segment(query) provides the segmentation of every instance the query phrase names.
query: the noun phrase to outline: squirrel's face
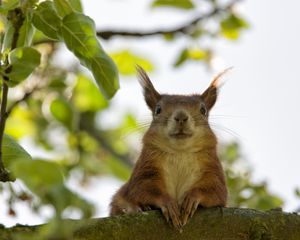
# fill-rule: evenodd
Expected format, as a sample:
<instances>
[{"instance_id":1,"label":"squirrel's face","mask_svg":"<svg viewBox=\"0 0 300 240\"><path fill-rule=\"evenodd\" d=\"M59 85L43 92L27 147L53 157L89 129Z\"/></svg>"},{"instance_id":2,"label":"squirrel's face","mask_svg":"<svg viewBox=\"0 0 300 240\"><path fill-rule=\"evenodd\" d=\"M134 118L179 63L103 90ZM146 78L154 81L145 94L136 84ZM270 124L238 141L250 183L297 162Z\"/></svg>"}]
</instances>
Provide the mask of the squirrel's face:
<instances>
[{"instance_id":1,"label":"squirrel's face","mask_svg":"<svg viewBox=\"0 0 300 240\"><path fill-rule=\"evenodd\" d=\"M209 112L216 102L217 96L217 81L221 74L215 78L210 86L201 94L197 94L188 96L184 95L171 95L161 94L156 91L147 75L143 69L139 67L137 67L138 74L140 82L144 90L145 101L152 112L153 118L151 125L144 138L144 140L151 144L166 150L175 151L179 150L198 151L205 147L209 147L209 144L215 144L216 140L215 136L209 126L208 119Z\"/></svg>"},{"instance_id":2,"label":"squirrel's face","mask_svg":"<svg viewBox=\"0 0 300 240\"><path fill-rule=\"evenodd\" d=\"M170 139L170 141L183 140L193 137L197 135L201 134L201 130L205 130L208 126L207 118L208 114L208 111L206 106L200 95L185 96L177 95L161 95L161 99L156 103L153 113L153 119L151 127L157 129L158 133L165 137Z\"/></svg>"},{"instance_id":3,"label":"squirrel's face","mask_svg":"<svg viewBox=\"0 0 300 240\"><path fill-rule=\"evenodd\" d=\"M187 150L196 151L200 148L204 147L203 142L204 138L208 144L211 139L215 144L215 137L208 123L208 118L209 110L201 95L193 95L189 96L179 95L161 95L160 99L156 104L154 108L152 122L147 134L151 135L152 143L164 149L177 150Z\"/></svg>"}]
</instances>

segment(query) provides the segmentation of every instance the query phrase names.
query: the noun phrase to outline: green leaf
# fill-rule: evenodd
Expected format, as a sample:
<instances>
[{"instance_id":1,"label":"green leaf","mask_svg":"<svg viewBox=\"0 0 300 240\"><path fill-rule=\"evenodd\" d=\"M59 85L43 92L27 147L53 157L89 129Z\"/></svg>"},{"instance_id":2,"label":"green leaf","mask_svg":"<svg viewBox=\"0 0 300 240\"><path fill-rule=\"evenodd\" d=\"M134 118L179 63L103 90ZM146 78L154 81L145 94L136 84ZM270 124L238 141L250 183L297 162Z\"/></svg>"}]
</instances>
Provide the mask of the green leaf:
<instances>
[{"instance_id":1,"label":"green leaf","mask_svg":"<svg viewBox=\"0 0 300 240\"><path fill-rule=\"evenodd\" d=\"M35 27L45 34L48 37L55 40L59 40L60 38L59 31L61 23L61 19L58 15L54 7L53 2L49 1L45 1L45 2L40 3L35 11L34 11L32 20Z\"/></svg>"},{"instance_id":2,"label":"green leaf","mask_svg":"<svg viewBox=\"0 0 300 240\"><path fill-rule=\"evenodd\" d=\"M82 5L81 0L68 0L72 6L73 9L78 12L82 13L83 11L83 9Z\"/></svg>"},{"instance_id":3,"label":"green leaf","mask_svg":"<svg viewBox=\"0 0 300 240\"><path fill-rule=\"evenodd\" d=\"M51 40L50 38L46 36L43 32L35 28L35 33L33 37L33 44L35 44L37 42L41 42L49 40Z\"/></svg>"},{"instance_id":4,"label":"green leaf","mask_svg":"<svg viewBox=\"0 0 300 240\"><path fill-rule=\"evenodd\" d=\"M70 129L72 129L74 126L74 115L73 110L71 105L66 99L62 98L57 98L52 101L50 105L50 110L55 119L60 122L65 126Z\"/></svg>"},{"instance_id":5,"label":"green leaf","mask_svg":"<svg viewBox=\"0 0 300 240\"><path fill-rule=\"evenodd\" d=\"M19 5L19 0L2 0L2 2L0 6L0 13L6 14L4 13L6 13L10 10L14 9L15 8Z\"/></svg>"},{"instance_id":6,"label":"green leaf","mask_svg":"<svg viewBox=\"0 0 300 240\"><path fill-rule=\"evenodd\" d=\"M221 34L225 37L231 40L236 40L239 36L240 30L245 29L249 27L248 23L243 19L236 15L232 14L229 15L229 16L220 22L221 30Z\"/></svg>"},{"instance_id":7,"label":"green leaf","mask_svg":"<svg viewBox=\"0 0 300 240\"><path fill-rule=\"evenodd\" d=\"M79 75L77 79L77 82L75 86L72 98L76 107L81 111L84 112L88 111L95 112L105 108L109 105L107 101L104 97L99 91L94 83L87 77L83 75Z\"/></svg>"},{"instance_id":8,"label":"green leaf","mask_svg":"<svg viewBox=\"0 0 300 240\"><path fill-rule=\"evenodd\" d=\"M198 48L198 47L196 48L186 48L181 51L176 60L174 64L175 67L178 67L184 63L188 60L195 60L197 61L202 60L206 60L209 56L209 51L204 49Z\"/></svg>"},{"instance_id":9,"label":"green leaf","mask_svg":"<svg viewBox=\"0 0 300 240\"><path fill-rule=\"evenodd\" d=\"M11 169L11 167L14 162L21 161L19 160L26 161L31 160L31 157L24 148L19 145L13 138L8 135L4 134L3 141L3 147L2 151L3 151L2 155L4 164L10 171Z\"/></svg>"},{"instance_id":10,"label":"green leaf","mask_svg":"<svg viewBox=\"0 0 300 240\"><path fill-rule=\"evenodd\" d=\"M24 182L27 187L41 199L44 204L49 204L53 205L56 211L56 214L60 216L64 209L70 206L76 207L81 210L85 217L90 217L92 213L93 209L91 205L83 199L69 190L64 184L64 179L62 171L57 163L44 160L33 160L29 161L17 161L12 164L12 172L20 179Z\"/></svg>"},{"instance_id":11,"label":"green leaf","mask_svg":"<svg viewBox=\"0 0 300 240\"><path fill-rule=\"evenodd\" d=\"M42 160L33 160L29 161L17 161L12 164L12 170L17 178L21 179L31 191L35 193L39 196L43 196L45 194L57 185L62 185L64 180L62 172L57 164L53 162Z\"/></svg>"},{"instance_id":12,"label":"green leaf","mask_svg":"<svg viewBox=\"0 0 300 240\"><path fill-rule=\"evenodd\" d=\"M61 17L63 17L75 11L78 12L82 13L82 8L81 1L79 0L54 0L54 4L57 11Z\"/></svg>"},{"instance_id":13,"label":"green leaf","mask_svg":"<svg viewBox=\"0 0 300 240\"><path fill-rule=\"evenodd\" d=\"M8 49L10 50L11 48L14 31L14 28L12 22L10 21L6 21L5 28L5 33L3 43L3 50L8 50Z\"/></svg>"},{"instance_id":14,"label":"green leaf","mask_svg":"<svg viewBox=\"0 0 300 240\"><path fill-rule=\"evenodd\" d=\"M148 60L140 56L134 54L128 50L124 50L117 52L110 54L110 55L113 59L118 67L119 72L124 75L135 75L136 73L136 69L135 67L137 64L144 68L144 69L148 71L152 71L154 67L152 63Z\"/></svg>"},{"instance_id":15,"label":"green leaf","mask_svg":"<svg viewBox=\"0 0 300 240\"><path fill-rule=\"evenodd\" d=\"M152 7L170 7L182 9L187 9L185 10L191 9L195 7L192 1L190 0L156 0L152 3Z\"/></svg>"},{"instance_id":16,"label":"green leaf","mask_svg":"<svg viewBox=\"0 0 300 240\"><path fill-rule=\"evenodd\" d=\"M23 24L20 29L19 34L17 45L19 47L27 47L31 45L32 39L35 32L35 29L32 24L32 18L29 13L27 13L24 21Z\"/></svg>"},{"instance_id":17,"label":"green leaf","mask_svg":"<svg viewBox=\"0 0 300 240\"><path fill-rule=\"evenodd\" d=\"M9 62L10 66L6 69L6 76L9 77L9 81L7 81L7 83L10 87L14 87L15 86L28 77L40 63L40 56L41 56L39 52L33 48L28 47L25 47L21 48L17 48L10 52L9 57Z\"/></svg>"},{"instance_id":18,"label":"green leaf","mask_svg":"<svg viewBox=\"0 0 300 240\"><path fill-rule=\"evenodd\" d=\"M94 77L98 86L106 98L111 98L115 94L119 87L118 76L118 72L116 67L114 63L110 57L105 53L97 39L95 28L95 25L92 19L82 14L78 13L72 13L64 17L63 22L61 28L61 33L64 40L67 46L80 60L81 64L85 66L92 71Z\"/></svg>"},{"instance_id":19,"label":"green leaf","mask_svg":"<svg viewBox=\"0 0 300 240\"><path fill-rule=\"evenodd\" d=\"M183 49L178 56L174 64L175 67L178 67L184 63L188 58L188 51L187 49Z\"/></svg>"},{"instance_id":20,"label":"green leaf","mask_svg":"<svg viewBox=\"0 0 300 240\"><path fill-rule=\"evenodd\" d=\"M58 13L61 17L65 17L64 16L69 14L73 12L73 9L69 1L67 0L54 0L54 5Z\"/></svg>"}]
</instances>

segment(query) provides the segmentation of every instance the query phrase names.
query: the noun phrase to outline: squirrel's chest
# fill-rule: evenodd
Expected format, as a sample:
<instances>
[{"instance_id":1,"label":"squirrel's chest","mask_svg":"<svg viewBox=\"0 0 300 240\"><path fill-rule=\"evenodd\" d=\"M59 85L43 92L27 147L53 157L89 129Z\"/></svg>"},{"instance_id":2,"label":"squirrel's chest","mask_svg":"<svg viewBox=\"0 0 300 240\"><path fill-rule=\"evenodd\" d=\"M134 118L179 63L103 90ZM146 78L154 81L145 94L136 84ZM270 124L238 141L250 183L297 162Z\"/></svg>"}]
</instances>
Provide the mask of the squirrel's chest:
<instances>
[{"instance_id":1,"label":"squirrel's chest","mask_svg":"<svg viewBox=\"0 0 300 240\"><path fill-rule=\"evenodd\" d=\"M201 165L194 154L173 154L164 159L162 166L163 175L166 189L170 196L177 200L178 204L182 202L186 192L191 189L192 186L200 179L201 175Z\"/></svg>"}]
</instances>

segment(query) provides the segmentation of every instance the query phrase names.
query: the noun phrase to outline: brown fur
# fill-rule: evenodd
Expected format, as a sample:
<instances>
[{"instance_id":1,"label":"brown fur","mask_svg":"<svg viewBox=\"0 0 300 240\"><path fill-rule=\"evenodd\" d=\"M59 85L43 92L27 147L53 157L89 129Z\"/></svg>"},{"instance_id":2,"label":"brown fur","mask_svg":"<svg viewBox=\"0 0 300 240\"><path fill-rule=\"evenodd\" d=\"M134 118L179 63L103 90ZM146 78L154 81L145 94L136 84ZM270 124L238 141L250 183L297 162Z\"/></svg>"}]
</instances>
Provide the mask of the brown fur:
<instances>
[{"instance_id":1,"label":"brown fur","mask_svg":"<svg viewBox=\"0 0 300 240\"><path fill-rule=\"evenodd\" d=\"M139 66L138 71L141 84L144 89L145 99L153 114L153 120L143 139L143 148L128 182L122 186L114 196L111 203L111 215L130 213L152 209L160 209L167 220L172 222L175 227L181 228L195 212L198 206L205 207L225 206L227 199L227 190L223 170L216 152L217 140L208 123L208 117L209 111L216 102L217 94L217 88L216 79L202 95L160 95L154 88L147 74ZM155 109L159 106L162 111L158 113Z\"/></svg>"}]
</instances>

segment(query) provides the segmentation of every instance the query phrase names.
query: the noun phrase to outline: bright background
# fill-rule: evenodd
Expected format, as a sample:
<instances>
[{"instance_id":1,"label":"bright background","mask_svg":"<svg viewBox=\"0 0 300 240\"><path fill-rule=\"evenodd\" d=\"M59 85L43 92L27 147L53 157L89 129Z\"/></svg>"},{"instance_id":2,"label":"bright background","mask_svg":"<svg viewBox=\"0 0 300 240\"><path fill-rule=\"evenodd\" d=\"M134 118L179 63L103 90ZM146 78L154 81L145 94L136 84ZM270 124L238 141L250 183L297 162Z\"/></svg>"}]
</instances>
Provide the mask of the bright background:
<instances>
[{"instance_id":1,"label":"bright background","mask_svg":"<svg viewBox=\"0 0 300 240\"><path fill-rule=\"evenodd\" d=\"M224 127L215 129L220 141L237 140L241 144L242 152L253 168L255 179L268 181L272 191L280 195L285 201L285 211L294 211L300 204L294 195L295 188L300 187L299 174L300 165L299 156L300 117L299 110L300 96L299 92L300 70L299 64L300 48L300 16L298 12L300 2L290 0L283 2L278 0L252 1L241 2L241 11L252 27L244 33L237 43L219 40L214 43L219 57L214 63L214 72L209 71L199 63L192 63L176 69L170 67L175 55L179 49L185 46L185 38L180 38L173 42L167 42L158 37L145 38L141 41L134 39L114 39L108 43L101 41L108 52L119 49L128 48L151 59L155 66L155 72L150 74L156 88L161 92L176 93L191 93L203 91L208 85L214 74L225 67L234 66L233 70L224 79L226 83L220 92L220 97L212 115L217 116L213 121ZM127 0L123 1L119 0L83 1L86 14L93 18L98 25L98 29L117 29L119 25L127 29L147 30L175 26L188 20L193 16L177 11L171 10L167 13L159 10L149 10L150 1ZM113 111L108 111L102 115L101 121L108 126L117 125L119 117L129 111L133 113L141 120L149 119L149 111L144 103L140 88L135 79L121 77L121 88L112 101ZM98 204L97 216L107 216L107 208L111 195L120 186L121 182L110 177L104 177L100 179L93 179L91 185L86 189L82 189L71 181L69 184L73 190L84 194L86 198ZM8 218L6 214L7 210L0 199L0 219L5 218L3 222L8 226L18 223L26 223L35 224L45 221L30 214L28 210L19 206L18 218ZM61 54L62 64L73 56L63 50ZM50 216L49 210L45 209L44 217ZM128 8L133 3L137 7L133 9Z\"/></svg>"},{"instance_id":2,"label":"bright background","mask_svg":"<svg viewBox=\"0 0 300 240\"><path fill-rule=\"evenodd\" d=\"M221 90L219 99L213 113L221 116L214 121L234 132L229 134L223 131L216 131L221 139L237 139L241 145L243 154L253 167L255 177L260 180L265 180L270 184L270 188L286 200L285 210L291 211L300 205L294 194L294 189L300 186L300 179L299 175L300 163L299 151L300 145L300 96L299 92L300 86L300 16L298 12L300 2L289 0L284 2L277 0L268 0L264 1L245 1L241 3L241 11L252 27L244 33L238 42L216 41L215 45L220 58L216 60L215 68L216 72L229 66L235 67L224 79L226 83ZM157 71L150 75L157 89L162 92L175 93L192 93L196 91L203 91L214 75L199 64L189 64L178 69L170 67L177 49L184 45L184 39L180 39L174 43L168 43L159 38L152 37L142 41L134 40L114 40L109 48L127 47L137 49L144 55L150 57L157 67ZM180 11L180 19L174 10L170 11L169 17L157 10L149 11L146 7L149 1L98 1L94 0L85 5L85 11L99 23L99 29L105 29L110 27L127 26L136 29L145 29L162 28L166 26L173 26L191 18L191 16L184 16ZM135 80L129 83L126 79L121 79L121 88L112 102L118 109L118 113L129 111L136 113L142 120L150 114L144 103L140 88ZM115 110L106 117L111 121L118 119ZM123 10L131 2L135 2L136 9ZM119 18L113 18L112 11Z\"/></svg>"}]
</instances>

